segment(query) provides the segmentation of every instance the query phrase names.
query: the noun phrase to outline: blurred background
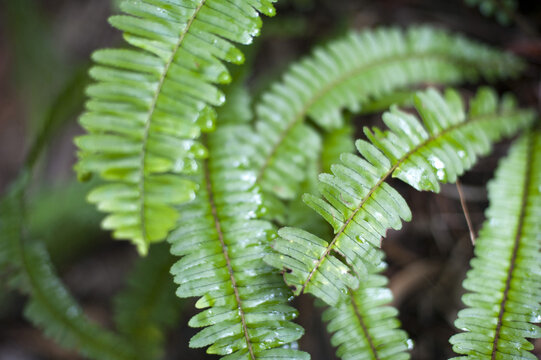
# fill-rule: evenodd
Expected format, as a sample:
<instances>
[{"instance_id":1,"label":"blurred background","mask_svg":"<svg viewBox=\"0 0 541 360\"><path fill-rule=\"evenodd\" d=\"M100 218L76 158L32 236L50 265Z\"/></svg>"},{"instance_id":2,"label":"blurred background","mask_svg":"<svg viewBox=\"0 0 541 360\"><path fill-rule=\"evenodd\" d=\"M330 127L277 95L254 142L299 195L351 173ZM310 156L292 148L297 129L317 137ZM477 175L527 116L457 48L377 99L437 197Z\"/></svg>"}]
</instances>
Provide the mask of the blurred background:
<instances>
[{"instance_id":1,"label":"blurred background","mask_svg":"<svg viewBox=\"0 0 541 360\"><path fill-rule=\"evenodd\" d=\"M90 185L76 182L72 168L76 157L72 137L82 132L76 121L84 105L90 54L97 48L116 46L121 43L121 34L108 25L107 17L118 11L118 0L0 0L0 194L4 193L21 168L29 144L46 122L53 125L47 136L48 146L39 163L29 197L29 235L45 242L60 276L89 317L107 327L112 327L112 298L124 287L126 275L131 271L138 256L129 242L111 241L108 234L99 230L100 214L84 201ZM292 62L307 54L315 45L322 44L352 28L365 28L380 25L406 26L411 24L428 23L461 33L522 56L529 62L529 68L522 79L495 85L500 92L513 91L522 105L538 107L541 82L541 1L520 1L515 15L498 19L483 16L477 7L471 7L461 0L281 0L277 6L279 16L264 21L263 33L255 45L246 50L252 67L248 84L254 98ZM455 185L445 186L440 194L417 193L395 183L412 208L415 219L400 232L391 232L383 245L388 257L390 283L403 325L415 343L412 359L444 359L453 355L447 339L456 332L453 322L460 307L461 285L472 254L472 246ZM76 353L62 349L46 338L23 318L22 311L25 297L4 291L7 279L0 278L0 359L80 359ZM484 159L461 180L475 232L479 230L487 203L485 187L500 157L506 153L509 141L498 145L492 155ZM314 360L336 359L320 318L321 310L308 295L294 300L300 312L298 321L307 330L299 345L311 353ZM187 348L188 339L196 332L185 324L196 313L192 300L182 302L178 323L167 336L167 359L214 359L203 350ZM354 122L358 127L381 123L378 115L356 117ZM536 351L541 357L541 342L537 342ZM466 93L476 86L465 86Z\"/></svg>"}]
</instances>

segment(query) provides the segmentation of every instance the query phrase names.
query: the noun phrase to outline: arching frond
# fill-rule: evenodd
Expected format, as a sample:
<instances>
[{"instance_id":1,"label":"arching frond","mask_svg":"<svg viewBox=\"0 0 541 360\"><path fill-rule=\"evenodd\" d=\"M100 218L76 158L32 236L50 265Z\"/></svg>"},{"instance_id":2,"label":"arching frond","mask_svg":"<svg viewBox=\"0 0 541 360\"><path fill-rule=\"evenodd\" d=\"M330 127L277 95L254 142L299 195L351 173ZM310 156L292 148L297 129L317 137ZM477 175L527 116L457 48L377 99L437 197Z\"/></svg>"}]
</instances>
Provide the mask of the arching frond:
<instances>
[{"instance_id":1,"label":"arching frond","mask_svg":"<svg viewBox=\"0 0 541 360\"><path fill-rule=\"evenodd\" d=\"M415 27L404 31L394 28L384 28L351 33L345 37L316 50L313 54L293 66L284 76L282 82L276 84L264 94L256 108L257 116L256 128L257 138L253 158L259 182L264 190L283 199L293 199L298 191L299 184L305 177L305 164L309 163L318 149L318 138L312 127L303 122L309 117L320 127L328 129L341 125L341 111L345 108L357 113L369 101L405 87L425 83L454 83L474 80L480 77L491 80L517 75L523 67L522 62L512 55L503 53L476 42L429 27Z\"/></svg>"},{"instance_id":2,"label":"arching frond","mask_svg":"<svg viewBox=\"0 0 541 360\"><path fill-rule=\"evenodd\" d=\"M469 292L462 297L463 302L469 307L459 312L455 325L466 332L455 335L450 339L454 351L468 359L536 359L537 357L529 352L535 347L525 338L541 338L541 328L532 324L541 322L541 178L541 133L539 130L525 135L514 144L508 157L503 160L497 170L495 179L488 185L490 205L486 213L487 217L475 246L475 257L471 262L472 268L468 273L463 285Z\"/></svg>"},{"instance_id":3,"label":"arching frond","mask_svg":"<svg viewBox=\"0 0 541 360\"><path fill-rule=\"evenodd\" d=\"M214 126L215 112L212 107L221 105L226 97L214 84L230 82L230 77L223 62L242 63L243 55L231 42L248 44L259 31L261 24L258 12L273 15L272 0L127 0L120 5L125 14L109 18L112 25L123 31L125 40L136 49L106 49L95 52L92 57L97 64L89 73L98 82L86 89L91 98L86 105L87 111L79 120L88 133L75 139L80 151L77 169L82 177L95 172L110 183L97 188L89 194L89 200L97 205L100 210L110 213L103 222L103 227L113 230L114 237L133 241L141 253L146 253L149 243L164 239L175 224L178 214L173 206L193 199L197 185L180 175L194 172L197 165L196 160L206 156L206 149L197 140L201 131L210 131Z\"/></svg>"},{"instance_id":4,"label":"arching frond","mask_svg":"<svg viewBox=\"0 0 541 360\"><path fill-rule=\"evenodd\" d=\"M327 329L332 333L331 342L333 346L337 347L337 355L344 360L372 360L376 359L405 360L411 358L407 350L411 348L412 343L405 331L399 329L400 323L397 318L398 312L395 308L387 305L392 301L392 292L386 287L387 277L377 274L384 269L383 265L378 268L373 268L364 276L357 290L350 290L349 295L345 297L335 306L329 307L323 314L323 320L329 322Z\"/></svg>"},{"instance_id":5,"label":"arching frond","mask_svg":"<svg viewBox=\"0 0 541 360\"><path fill-rule=\"evenodd\" d=\"M203 161L199 175L200 188L194 201L181 207L181 217L177 228L169 237L172 254L183 257L171 269L179 286L176 294L180 297L201 297L195 305L199 308L207 308L190 320L190 326L204 328L190 340L190 347L209 347L206 352L225 356L224 359L309 359L307 354L286 347L302 335L303 329L290 321L296 317L296 311L286 304L291 293L276 270L264 263L263 256L270 252L270 238L274 232L270 223L257 219L262 197L255 186L255 174L246 168L248 164L247 152L237 140L237 133L249 130L246 125L221 125L215 133L208 135L209 158Z\"/></svg>"},{"instance_id":6,"label":"arching frond","mask_svg":"<svg viewBox=\"0 0 541 360\"><path fill-rule=\"evenodd\" d=\"M46 334L63 346L77 350L85 356L92 359L119 360L140 359L125 340L89 321L78 304L74 300L53 271L46 249L41 243L27 243L23 238L23 190L26 183L23 173L22 179L0 203L0 265L7 266L10 271L10 286L17 288L30 297L24 311L26 317Z\"/></svg>"},{"instance_id":7,"label":"arching frond","mask_svg":"<svg viewBox=\"0 0 541 360\"><path fill-rule=\"evenodd\" d=\"M127 338L140 356L145 359L163 359L163 344L165 339L164 330L177 324L180 317L180 312L183 301L175 296L175 287L169 271L175 259L169 254L169 248L168 244L163 243L152 246L147 257L138 259L135 268L129 276L125 289L115 297L115 321L118 331Z\"/></svg>"},{"instance_id":8,"label":"arching frond","mask_svg":"<svg viewBox=\"0 0 541 360\"><path fill-rule=\"evenodd\" d=\"M352 153L355 151L353 134L353 128L349 123L341 128L332 130L323 134L323 139L321 153L316 161L307 165L307 177L301 185L302 189L307 192L314 194L318 194L318 183L317 178L320 173L330 171L331 165L339 161L341 153ZM285 225L309 230L314 234L321 237L326 237L332 234L332 229L329 224L303 202L301 195L288 203L286 210L282 209L283 213L287 213L287 219L281 222L279 216L274 216L274 219L278 219L278 223Z\"/></svg>"},{"instance_id":9,"label":"arching frond","mask_svg":"<svg viewBox=\"0 0 541 360\"><path fill-rule=\"evenodd\" d=\"M285 270L284 278L296 294L310 292L331 305L335 305L348 288L358 288L358 279L351 273L364 274L367 267L381 262L381 256L377 249L388 228L401 229L402 220L410 221L411 214L406 202L386 181L389 177L397 177L419 190L439 191L439 182L452 182L475 163L478 155L487 154L493 142L526 126L533 121L532 111L515 109L512 100L504 99L499 105L495 93L486 89L479 91L471 103L467 117L460 96L454 91L448 90L443 97L434 89L416 94L415 106L422 119L422 123L415 116L395 108L383 115L383 120L390 130L364 129L370 142L358 140L356 145L363 158L348 153L341 157L341 163L331 167L332 173L319 175L320 191L324 199L308 194L304 196L304 201L332 225L335 235L329 242L302 230L294 228L282 228L273 246L277 252L267 256L267 262L278 268Z\"/></svg>"}]
</instances>

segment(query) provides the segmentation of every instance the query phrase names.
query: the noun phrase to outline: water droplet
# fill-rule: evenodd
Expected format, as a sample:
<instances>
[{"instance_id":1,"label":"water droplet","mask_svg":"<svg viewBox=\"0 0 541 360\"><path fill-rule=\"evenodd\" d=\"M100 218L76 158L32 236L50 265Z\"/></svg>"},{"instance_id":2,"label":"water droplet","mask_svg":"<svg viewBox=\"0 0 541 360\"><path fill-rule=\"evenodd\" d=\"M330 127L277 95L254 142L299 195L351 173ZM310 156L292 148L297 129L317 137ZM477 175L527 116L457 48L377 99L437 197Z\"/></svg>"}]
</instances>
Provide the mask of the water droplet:
<instances>
[{"instance_id":1,"label":"water droplet","mask_svg":"<svg viewBox=\"0 0 541 360\"><path fill-rule=\"evenodd\" d=\"M221 105L225 102L226 98L224 94L223 93L219 93L216 99L217 103L220 105Z\"/></svg>"},{"instance_id":2,"label":"water droplet","mask_svg":"<svg viewBox=\"0 0 541 360\"><path fill-rule=\"evenodd\" d=\"M220 73L217 78L218 83L223 84L225 84L231 82L232 79L230 74L226 71L224 71Z\"/></svg>"},{"instance_id":3,"label":"water droplet","mask_svg":"<svg viewBox=\"0 0 541 360\"><path fill-rule=\"evenodd\" d=\"M414 345L414 343L412 339L408 339L406 342L407 348L408 350L412 350Z\"/></svg>"}]
</instances>

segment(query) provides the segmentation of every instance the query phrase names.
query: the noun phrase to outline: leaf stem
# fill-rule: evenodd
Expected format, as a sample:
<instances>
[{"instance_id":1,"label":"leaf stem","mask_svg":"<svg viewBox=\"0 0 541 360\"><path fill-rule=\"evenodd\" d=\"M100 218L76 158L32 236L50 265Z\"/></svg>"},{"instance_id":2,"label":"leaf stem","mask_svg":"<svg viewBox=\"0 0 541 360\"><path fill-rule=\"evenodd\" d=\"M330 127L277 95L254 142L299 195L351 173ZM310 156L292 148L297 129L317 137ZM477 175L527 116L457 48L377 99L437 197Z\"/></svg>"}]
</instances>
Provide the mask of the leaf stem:
<instances>
[{"instance_id":1,"label":"leaf stem","mask_svg":"<svg viewBox=\"0 0 541 360\"><path fill-rule=\"evenodd\" d=\"M459 179L457 177L456 181L456 185L460 200L461 205L467 224L469 231L470 238L473 246L474 245L475 246L476 237L475 234L469 214L465 199Z\"/></svg>"},{"instance_id":2,"label":"leaf stem","mask_svg":"<svg viewBox=\"0 0 541 360\"><path fill-rule=\"evenodd\" d=\"M491 355L491 360L495 360L497 355L499 343L503 322L503 318L506 311L506 306L509 295L512 280L517 261L518 251L520 247L523 233L524 223L526 215L526 209L532 175L532 165L534 160L533 149L533 135L529 135L528 137L526 165L526 172L523 185L524 190L522 194L520 212L514 241L513 250L510 260L510 265L507 274L505 288L500 306Z\"/></svg>"},{"instance_id":3,"label":"leaf stem","mask_svg":"<svg viewBox=\"0 0 541 360\"><path fill-rule=\"evenodd\" d=\"M143 135L140 162L139 184L140 202L139 216L140 218L142 239L145 245L148 243L145 220L145 183L146 179L145 174L145 165L147 153L147 148L150 131L150 124L157 105L158 99L170 68L174 60L175 56L182 44L185 37L198 14L203 5L205 4L206 0L201 0L201 1L188 21L184 30L181 34L169 58L166 63L160 78L148 112Z\"/></svg>"},{"instance_id":4,"label":"leaf stem","mask_svg":"<svg viewBox=\"0 0 541 360\"><path fill-rule=\"evenodd\" d=\"M225 241L219 217L217 212L217 208L215 203L211 177L210 176L209 163L208 165L209 159L203 160L204 174L208 199L210 205L215 227L225 260L231 283L234 293L237 305L238 313L241 319L242 327L249 354L252 360L256 359L249 334L245 315L243 308L242 303L230 258L227 245Z\"/></svg>"}]
</instances>

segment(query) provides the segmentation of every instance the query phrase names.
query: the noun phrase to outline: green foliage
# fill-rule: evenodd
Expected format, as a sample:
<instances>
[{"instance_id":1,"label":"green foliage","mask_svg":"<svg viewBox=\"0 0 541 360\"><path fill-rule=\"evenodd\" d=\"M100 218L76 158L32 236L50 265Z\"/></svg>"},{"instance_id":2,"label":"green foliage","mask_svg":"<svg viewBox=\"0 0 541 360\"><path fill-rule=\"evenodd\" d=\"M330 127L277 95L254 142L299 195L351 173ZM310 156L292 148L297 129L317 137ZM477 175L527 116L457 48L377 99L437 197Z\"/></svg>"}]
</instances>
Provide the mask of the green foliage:
<instances>
[{"instance_id":1,"label":"green foliage","mask_svg":"<svg viewBox=\"0 0 541 360\"><path fill-rule=\"evenodd\" d=\"M25 316L37 326L43 329L46 335L54 339L66 347L76 349L86 356L95 359L125 360L138 358L125 341L88 320L80 307L64 287L62 283L56 276L51 266L47 252L42 243L29 243L23 239L24 225L23 207L24 203L24 185L27 180L24 174L8 194L4 198L0 204L0 231L2 235L2 242L0 250L0 265L10 271L10 286L18 289L31 297L25 308Z\"/></svg>"},{"instance_id":2,"label":"green foliage","mask_svg":"<svg viewBox=\"0 0 541 360\"><path fill-rule=\"evenodd\" d=\"M366 268L381 263L381 256L377 249L388 228L401 229L401 220L409 221L412 215L405 201L386 181L390 177L399 178L418 190L440 191L439 182L454 182L456 178L475 163L477 156L488 153L491 143L506 135L510 135L532 122L533 112L515 109L512 99L506 98L499 104L493 91L485 89L479 91L472 101L467 116L460 96L454 91L448 90L444 97L434 90L419 93L415 99L415 106L423 121L422 125L415 116L395 108L383 115L383 120L390 130L364 129L369 141L357 140L356 145L363 158L350 154L344 154L341 158L342 163L331 167L332 174L321 174L319 189L325 200L309 194L304 196L304 201L324 218L333 227L335 235L329 242L300 229L282 228L279 232L280 237L272 244L277 253L268 255L266 259L269 264L286 271L284 278L297 295L306 292L312 293L331 305L335 305L349 288L357 289L359 281L355 275L366 273Z\"/></svg>"},{"instance_id":3,"label":"green foliage","mask_svg":"<svg viewBox=\"0 0 541 360\"><path fill-rule=\"evenodd\" d=\"M53 101L53 106L47 111L40 129L35 136L27 155L19 175L0 201L0 271L8 274L9 282L2 290L17 289L24 294L29 296L29 301L25 304L24 315L47 335L65 347L75 349L88 358L119 360L140 359L125 339L101 327L88 319L81 308L56 275L44 243L36 241L30 237L35 234L36 219L28 220L28 215L36 215L27 209L27 191L31 184L33 174L38 161L52 137L68 120L77 107L80 97L77 91L87 80L78 70Z\"/></svg>"},{"instance_id":4,"label":"green foliage","mask_svg":"<svg viewBox=\"0 0 541 360\"><path fill-rule=\"evenodd\" d=\"M312 193L317 193L317 177L320 172L325 171L329 171L332 164L338 161L342 153L351 153L354 151L353 128L349 125L345 125L344 127L326 132L323 137L322 150L318 160L308 165L307 177L301 186L305 191ZM279 220L279 214L287 213L287 220L281 221L280 223L304 229L310 229L311 232L321 237L328 236L331 234L332 228L315 213L303 202L301 196L289 202L287 209L278 206L279 210L272 210L274 218Z\"/></svg>"},{"instance_id":5,"label":"green foliage","mask_svg":"<svg viewBox=\"0 0 541 360\"><path fill-rule=\"evenodd\" d=\"M471 262L472 269L468 273L463 285L469 291L461 298L468 308L460 311L455 325L466 332L455 335L450 339L454 351L467 356L461 358L474 359L482 358L501 359L537 359L535 355L528 352L535 347L525 338L541 338L541 329L532 323L539 323L541 318L541 241L541 186L541 134L540 130L523 135L510 150L510 154L501 163L496 173L496 178L488 185L490 205L486 213L487 219L475 244L475 257Z\"/></svg>"},{"instance_id":6,"label":"green foliage","mask_svg":"<svg viewBox=\"0 0 541 360\"><path fill-rule=\"evenodd\" d=\"M285 199L293 199L299 191L299 184L306 178L306 165L314 161L320 148L320 139L313 127L305 123L305 118L310 118L321 128L330 129L342 126L341 111L347 109L353 112L362 111L364 105L376 98L391 94L398 89L423 83L454 83L477 80L481 77L491 80L515 76L524 65L515 57L462 37L429 27L414 27L404 31L396 28L383 28L350 33L346 36L314 51L312 55L293 65L283 78L282 82L274 84L269 91L262 95L261 100L256 106L256 133L253 159L258 175L258 180L264 191Z\"/></svg>"},{"instance_id":7,"label":"green foliage","mask_svg":"<svg viewBox=\"0 0 541 360\"><path fill-rule=\"evenodd\" d=\"M228 83L231 78L223 62L242 63L244 59L242 53L230 43L250 44L262 24L257 11L273 16L272 1L262 0L178 0L174 1L154 0L132 0L121 3L121 9L127 14L110 17L111 24L124 32L124 40L137 49L104 49L93 53L96 64L89 73L97 82L86 89L91 98L86 105L87 111L80 119L80 123L89 133L75 139L80 150L77 170L83 179L90 173L96 173L109 182L91 192L87 198L101 210L110 213L103 222L104 228L113 230L115 238L132 239L141 254L146 254L149 243L163 240L175 225L178 215L173 206L193 200L197 186L183 175L193 173L197 168L196 160L206 156L206 149L196 140L202 131L210 131L214 127L215 113L212 106L220 106L225 100L224 94L214 85Z\"/></svg>"},{"instance_id":8,"label":"green foliage","mask_svg":"<svg viewBox=\"0 0 541 360\"><path fill-rule=\"evenodd\" d=\"M387 304L393 299L382 272L386 267L380 245L389 228L398 229L413 216L405 200L388 182L396 177L418 190L439 192L441 183L451 183L475 164L479 156L489 153L492 143L528 127L534 121L533 111L517 109L511 96L499 100L494 91L484 87L469 101L468 111L457 91L412 90L432 83L443 84L504 79L518 75L525 65L517 57L432 27L386 28L353 32L314 51L312 55L291 66L282 79L262 95L253 112L249 94L224 63L242 63L245 57L232 43L249 44L262 26L259 13L274 15L273 0L126 0L119 5L124 14L110 17L111 24L122 31L130 49L102 49L92 55L96 64L89 73L97 82L87 87L89 99L80 122L88 134L76 138L80 158L76 167L81 179L95 173L105 181L88 194L88 200L108 214L102 224L114 237L132 240L141 254L150 254L139 261L113 306L118 334L91 322L56 275L44 244L30 239L64 232L60 245L69 237L85 238L70 232L70 225L59 224L49 235L40 231L59 217L68 222L71 211L86 215L77 200L56 208L56 217L40 215L39 207L27 211L26 196L34 168L53 132L72 114L81 100L76 90L85 84L86 76L75 74L44 119L44 125L27 156L21 175L0 203L0 269L10 277L10 286L29 296L24 315L60 344L93 359L155 359L164 357L165 332L179 321L182 298L197 297L196 307L202 310L187 323L200 330L189 344L226 359L309 359L309 355L296 348L304 329L293 322L299 312L287 303L296 295L311 292L329 305L323 316L341 359L408 359L412 342L399 326L398 311ZM541 320L541 270L539 266L541 198L541 133L532 131L516 143L490 188L489 217L478 241L463 300L471 308L461 311L455 326L468 331L450 338L456 352L472 358L531 358L532 345L524 338L541 337L540 329L531 323ZM388 129L363 129L368 140L353 141L355 126L348 115L382 110L392 106L382 117ZM413 105L418 115L391 104ZM235 77L237 81L231 88L218 89ZM277 232L272 221L287 226ZM45 204L61 201L54 195ZM302 199L298 196L301 189L309 190ZM149 245L168 237L168 243Z\"/></svg>"},{"instance_id":9,"label":"green foliage","mask_svg":"<svg viewBox=\"0 0 541 360\"><path fill-rule=\"evenodd\" d=\"M115 298L115 322L120 333L124 334L135 348L140 357L146 359L156 359L163 358L164 333L166 329L172 328L179 321L182 302L175 294L175 287L169 272L175 259L170 255L168 245L163 243L152 246L147 257L139 259L128 279L126 288Z\"/></svg>"},{"instance_id":10,"label":"green foliage","mask_svg":"<svg viewBox=\"0 0 541 360\"><path fill-rule=\"evenodd\" d=\"M387 283L387 279L378 273L383 270L383 266L371 268L368 275L364 277L357 290L351 290L348 297L337 305L326 310L323 315L323 319L329 322L328 331L334 333L331 338L331 344L337 348L337 355L344 360L355 359L409 359L410 355L406 351L410 349L412 345L406 333L399 329L400 323L396 317L399 313L395 308L385 305L391 302L392 295L389 289L384 287Z\"/></svg>"},{"instance_id":11,"label":"green foliage","mask_svg":"<svg viewBox=\"0 0 541 360\"><path fill-rule=\"evenodd\" d=\"M277 272L263 262L262 255L270 253L269 238L273 232L271 224L265 221L256 219L262 197L255 186L255 176L252 171L246 169L248 161L243 145L237 141L236 134L247 130L245 125L222 125L214 134L208 135L209 158L200 166L199 182L201 186L194 201L180 208L181 217L178 226L168 239L172 244L171 253L183 257L173 266L172 271L179 286L176 294L180 297L200 296L196 306L207 309L190 319L190 327L206 327L191 339L190 347L202 347L211 345L207 351L214 354L225 355L224 359L269 359L273 358L306 359L306 355L297 351L280 347L298 339L303 333L302 328L289 321L296 317L296 311L286 304L290 293Z\"/></svg>"}]
</instances>

